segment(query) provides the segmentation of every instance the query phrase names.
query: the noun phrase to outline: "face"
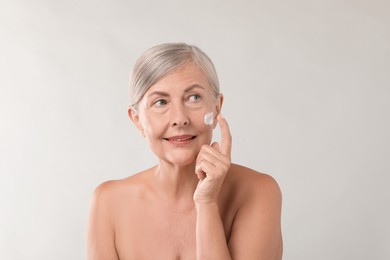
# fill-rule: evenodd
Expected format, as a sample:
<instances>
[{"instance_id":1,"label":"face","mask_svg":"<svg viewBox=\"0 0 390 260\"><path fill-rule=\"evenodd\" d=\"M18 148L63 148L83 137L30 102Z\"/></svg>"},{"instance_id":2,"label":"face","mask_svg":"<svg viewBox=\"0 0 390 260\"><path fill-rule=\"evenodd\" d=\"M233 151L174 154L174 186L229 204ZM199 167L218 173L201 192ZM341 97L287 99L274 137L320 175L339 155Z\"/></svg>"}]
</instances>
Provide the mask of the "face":
<instances>
[{"instance_id":1,"label":"face","mask_svg":"<svg viewBox=\"0 0 390 260\"><path fill-rule=\"evenodd\" d=\"M195 64L189 63L179 68L166 76L149 88L140 102L138 111L129 110L129 114L131 118L148 142L152 150L161 160L180 166L189 165L195 161L202 145L211 143L212 138L212 131L216 124L208 125L204 124L204 117L208 112L213 112L215 123L222 104L222 95L215 97L211 86L202 70Z\"/></svg>"}]
</instances>

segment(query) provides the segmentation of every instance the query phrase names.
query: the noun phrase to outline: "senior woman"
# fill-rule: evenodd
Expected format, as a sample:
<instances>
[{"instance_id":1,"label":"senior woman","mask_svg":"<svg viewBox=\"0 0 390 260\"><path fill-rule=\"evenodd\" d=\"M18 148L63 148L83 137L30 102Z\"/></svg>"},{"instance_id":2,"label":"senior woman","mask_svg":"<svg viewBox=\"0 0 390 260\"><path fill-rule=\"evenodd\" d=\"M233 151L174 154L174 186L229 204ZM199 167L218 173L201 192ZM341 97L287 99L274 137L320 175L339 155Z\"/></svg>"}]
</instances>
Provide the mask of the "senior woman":
<instances>
[{"instance_id":1,"label":"senior woman","mask_svg":"<svg viewBox=\"0 0 390 260\"><path fill-rule=\"evenodd\" d=\"M269 176L231 162L231 136L227 121L221 114L223 96L220 92L217 75L213 64L207 55L197 47L180 43L169 43L155 46L144 53L137 61L131 75L131 104L128 110L129 116L159 160L159 164L125 179L105 182L97 187L93 196L88 229L87 250L88 260L109 260L113 259L130 260L166 260L218 259L253 260L281 260L282 252L281 219L281 192L275 180ZM213 130L218 124L221 131L221 140L211 144Z\"/></svg>"}]
</instances>

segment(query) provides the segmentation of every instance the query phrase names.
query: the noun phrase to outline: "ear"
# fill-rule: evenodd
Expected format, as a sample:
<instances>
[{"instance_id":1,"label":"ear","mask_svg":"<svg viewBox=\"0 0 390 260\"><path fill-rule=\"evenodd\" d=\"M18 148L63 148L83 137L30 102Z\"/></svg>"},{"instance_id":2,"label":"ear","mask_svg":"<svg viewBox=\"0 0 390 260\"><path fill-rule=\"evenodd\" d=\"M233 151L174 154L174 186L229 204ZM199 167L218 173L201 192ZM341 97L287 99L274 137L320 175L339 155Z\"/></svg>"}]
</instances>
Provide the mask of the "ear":
<instances>
[{"instance_id":1,"label":"ear","mask_svg":"<svg viewBox=\"0 0 390 260\"><path fill-rule=\"evenodd\" d=\"M219 95L218 93L217 100L217 109L216 107L217 111L217 113L218 115L221 111L224 99L224 97L222 93L220 93Z\"/></svg>"},{"instance_id":2,"label":"ear","mask_svg":"<svg viewBox=\"0 0 390 260\"><path fill-rule=\"evenodd\" d=\"M128 115L129 117L140 132L143 137L145 137L144 129L143 128L139 118L139 114L137 110L136 110L131 106L129 106L128 109Z\"/></svg>"},{"instance_id":3,"label":"ear","mask_svg":"<svg viewBox=\"0 0 390 260\"><path fill-rule=\"evenodd\" d=\"M218 94L216 102L216 112L214 118L213 130L216 127L217 123L217 119L216 119L218 115L219 114L221 113L222 105L223 105L224 97L222 93Z\"/></svg>"}]
</instances>

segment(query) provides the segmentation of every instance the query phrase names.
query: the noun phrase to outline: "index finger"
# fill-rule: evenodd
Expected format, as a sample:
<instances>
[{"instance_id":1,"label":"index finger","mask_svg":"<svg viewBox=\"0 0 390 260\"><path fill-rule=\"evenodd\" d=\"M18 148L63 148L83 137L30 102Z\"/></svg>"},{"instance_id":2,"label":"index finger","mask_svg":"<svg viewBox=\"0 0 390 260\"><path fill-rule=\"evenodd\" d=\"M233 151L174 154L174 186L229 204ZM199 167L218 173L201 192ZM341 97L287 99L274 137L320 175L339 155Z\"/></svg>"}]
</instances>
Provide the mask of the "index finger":
<instances>
[{"instance_id":1,"label":"index finger","mask_svg":"<svg viewBox=\"0 0 390 260\"><path fill-rule=\"evenodd\" d=\"M225 118L220 113L217 117L218 122L220 127L221 133L221 140L219 145L221 153L229 156L229 159L231 154L232 138L229 128L229 126Z\"/></svg>"}]
</instances>

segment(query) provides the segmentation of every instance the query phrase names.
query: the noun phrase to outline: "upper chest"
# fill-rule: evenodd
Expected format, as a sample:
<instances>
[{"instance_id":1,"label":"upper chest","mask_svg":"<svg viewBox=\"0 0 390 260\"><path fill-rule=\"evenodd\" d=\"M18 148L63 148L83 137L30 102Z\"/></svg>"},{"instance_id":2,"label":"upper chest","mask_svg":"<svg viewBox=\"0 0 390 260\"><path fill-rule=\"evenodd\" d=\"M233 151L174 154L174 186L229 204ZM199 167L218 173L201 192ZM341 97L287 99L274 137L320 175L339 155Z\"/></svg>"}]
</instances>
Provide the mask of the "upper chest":
<instances>
[{"instance_id":1,"label":"upper chest","mask_svg":"<svg viewBox=\"0 0 390 260\"><path fill-rule=\"evenodd\" d=\"M196 245L196 211L191 197L181 204L170 203L156 196L150 196L150 192L145 192L143 188L141 193L123 193L115 199L118 201L112 212L115 237L115 245L120 256L120 259L177 259L186 260L195 259ZM221 191L219 205L220 218L224 227L227 243L229 239L235 215L240 204L240 200L236 189L231 185L224 185Z\"/></svg>"},{"instance_id":2,"label":"upper chest","mask_svg":"<svg viewBox=\"0 0 390 260\"><path fill-rule=\"evenodd\" d=\"M195 210L181 211L176 211L171 208L165 208L160 205L148 205L148 207L144 206L135 210L127 211L116 224L115 233L115 242L120 259L189 259L195 259L195 254L196 246L195 242L196 238L196 214Z\"/></svg>"}]
</instances>

